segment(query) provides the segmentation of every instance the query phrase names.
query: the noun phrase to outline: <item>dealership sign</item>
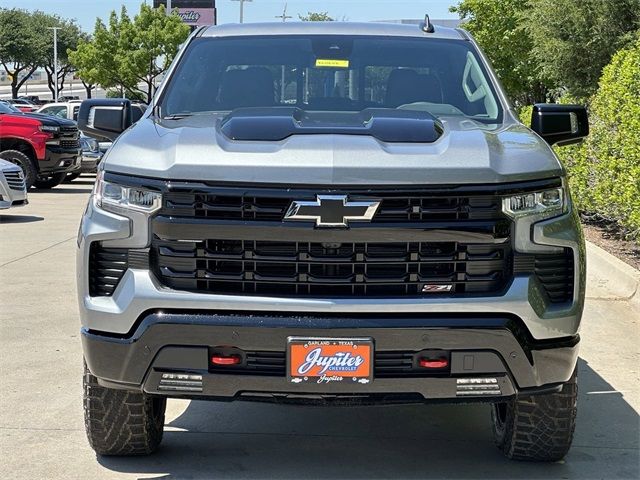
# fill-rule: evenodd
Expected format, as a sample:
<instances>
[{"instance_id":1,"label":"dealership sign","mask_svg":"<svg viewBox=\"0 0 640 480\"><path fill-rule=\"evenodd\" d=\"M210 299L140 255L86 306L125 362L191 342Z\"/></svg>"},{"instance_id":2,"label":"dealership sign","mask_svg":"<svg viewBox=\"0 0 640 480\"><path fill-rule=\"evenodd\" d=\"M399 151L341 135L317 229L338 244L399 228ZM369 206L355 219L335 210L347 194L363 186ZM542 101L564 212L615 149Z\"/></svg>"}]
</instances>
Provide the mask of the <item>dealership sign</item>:
<instances>
[{"instance_id":1,"label":"dealership sign","mask_svg":"<svg viewBox=\"0 0 640 480\"><path fill-rule=\"evenodd\" d=\"M171 0L171 9L177 9L179 15L185 23L191 26L212 25L216 25L216 15L215 0ZM154 0L154 8L158 8L161 4L166 6L166 0Z\"/></svg>"}]
</instances>

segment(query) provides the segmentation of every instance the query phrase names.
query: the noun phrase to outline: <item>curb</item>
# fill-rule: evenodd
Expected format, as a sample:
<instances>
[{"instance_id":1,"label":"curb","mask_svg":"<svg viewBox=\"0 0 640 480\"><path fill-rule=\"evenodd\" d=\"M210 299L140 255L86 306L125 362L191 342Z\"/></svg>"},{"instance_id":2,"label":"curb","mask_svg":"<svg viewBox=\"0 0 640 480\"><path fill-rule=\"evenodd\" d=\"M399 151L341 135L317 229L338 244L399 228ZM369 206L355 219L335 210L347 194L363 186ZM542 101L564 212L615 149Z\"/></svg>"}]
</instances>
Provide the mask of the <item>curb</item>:
<instances>
[{"instance_id":1,"label":"curb","mask_svg":"<svg viewBox=\"0 0 640 480\"><path fill-rule=\"evenodd\" d=\"M587 299L604 300L630 301L640 304L640 271L632 267L596 245L586 241L587 261Z\"/></svg>"}]
</instances>

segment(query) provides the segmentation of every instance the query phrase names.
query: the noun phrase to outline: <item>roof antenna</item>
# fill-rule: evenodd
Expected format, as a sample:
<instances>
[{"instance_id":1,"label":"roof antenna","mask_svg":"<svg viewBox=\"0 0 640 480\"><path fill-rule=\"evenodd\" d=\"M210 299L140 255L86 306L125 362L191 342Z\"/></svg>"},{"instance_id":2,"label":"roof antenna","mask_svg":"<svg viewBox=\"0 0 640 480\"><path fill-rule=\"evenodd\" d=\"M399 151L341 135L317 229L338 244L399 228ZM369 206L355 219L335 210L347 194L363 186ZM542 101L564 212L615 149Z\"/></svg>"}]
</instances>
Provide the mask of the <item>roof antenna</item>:
<instances>
[{"instance_id":1,"label":"roof antenna","mask_svg":"<svg viewBox=\"0 0 640 480\"><path fill-rule=\"evenodd\" d=\"M434 30L434 26L430 21L430 19L428 14L426 14L424 23L421 24L420 27L424 32L429 33L434 33L435 29Z\"/></svg>"}]
</instances>

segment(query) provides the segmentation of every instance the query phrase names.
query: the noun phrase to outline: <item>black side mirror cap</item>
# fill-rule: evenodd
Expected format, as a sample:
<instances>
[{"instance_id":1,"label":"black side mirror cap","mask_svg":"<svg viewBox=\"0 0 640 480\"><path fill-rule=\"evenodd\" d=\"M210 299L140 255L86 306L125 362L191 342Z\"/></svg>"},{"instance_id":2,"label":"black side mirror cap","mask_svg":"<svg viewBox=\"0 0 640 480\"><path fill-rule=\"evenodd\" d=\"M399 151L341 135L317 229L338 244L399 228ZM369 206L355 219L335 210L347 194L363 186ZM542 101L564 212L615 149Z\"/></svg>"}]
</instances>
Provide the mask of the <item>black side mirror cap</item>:
<instances>
[{"instance_id":1,"label":"black side mirror cap","mask_svg":"<svg viewBox=\"0 0 640 480\"><path fill-rule=\"evenodd\" d=\"M79 129L88 136L109 141L113 141L132 124L132 111L131 102L126 99L118 98L116 99L91 99L83 101L80 107L77 120Z\"/></svg>"},{"instance_id":2,"label":"black side mirror cap","mask_svg":"<svg viewBox=\"0 0 640 480\"><path fill-rule=\"evenodd\" d=\"M581 105L559 104L535 104L532 111L531 124L532 130L539 134L544 140L551 145L557 144L559 146L574 144L582 141L589 133L589 128L588 115L585 107Z\"/></svg>"}]
</instances>

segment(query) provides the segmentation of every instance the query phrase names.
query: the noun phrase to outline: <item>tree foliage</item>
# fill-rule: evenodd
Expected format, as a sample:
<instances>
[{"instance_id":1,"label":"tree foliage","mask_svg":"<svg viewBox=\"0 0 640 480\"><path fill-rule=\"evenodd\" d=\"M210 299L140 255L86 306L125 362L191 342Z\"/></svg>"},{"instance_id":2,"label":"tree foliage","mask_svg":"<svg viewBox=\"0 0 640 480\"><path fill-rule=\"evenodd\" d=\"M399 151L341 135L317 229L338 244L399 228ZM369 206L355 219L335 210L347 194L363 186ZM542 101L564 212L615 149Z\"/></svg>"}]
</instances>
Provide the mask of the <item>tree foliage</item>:
<instances>
[{"instance_id":1,"label":"tree foliage","mask_svg":"<svg viewBox=\"0 0 640 480\"><path fill-rule=\"evenodd\" d=\"M163 6L155 10L146 4L142 4L139 13L132 20L123 6L119 17L114 10L110 16L108 26L97 19L92 39L80 43L76 49L69 51L70 60L78 69L78 74L86 83L99 84L106 88L118 88L123 95L128 93L132 97L138 97L142 92L148 102L152 99L156 80L168 67L178 51L178 47L189 36L189 28L175 12L167 17ZM141 83L145 84L144 92L137 86Z\"/></svg>"},{"instance_id":2,"label":"tree foliage","mask_svg":"<svg viewBox=\"0 0 640 480\"><path fill-rule=\"evenodd\" d=\"M75 50L69 50L68 54L70 62L76 67L78 76L84 81L90 84L100 84L106 88L113 87L123 88L128 82L126 75L122 76L118 54L118 45L121 41L121 25L129 21L125 7L123 6L120 19L114 11L111 12L108 26L97 18L92 38L80 42Z\"/></svg>"},{"instance_id":3,"label":"tree foliage","mask_svg":"<svg viewBox=\"0 0 640 480\"><path fill-rule=\"evenodd\" d=\"M590 113L591 133L585 143L578 147L557 149L568 169L572 190L580 208L616 221L626 229L630 238L640 241L640 36L631 46L616 53L608 66L604 68L599 84L599 88L592 100Z\"/></svg>"},{"instance_id":4,"label":"tree foliage","mask_svg":"<svg viewBox=\"0 0 640 480\"><path fill-rule=\"evenodd\" d=\"M52 43L46 41L44 34L39 28L32 15L24 10L18 9L0 9L0 63L11 79L12 97L16 98L21 87L35 70L42 64L45 57L47 48Z\"/></svg>"},{"instance_id":5,"label":"tree foliage","mask_svg":"<svg viewBox=\"0 0 640 480\"><path fill-rule=\"evenodd\" d=\"M640 0L529 0L530 7L522 18L522 23L532 42L532 57L541 67L543 74L558 86L567 88L572 95L585 98L596 92L603 67L609 63L615 52L629 44L633 39L633 33L640 28Z\"/></svg>"},{"instance_id":6,"label":"tree foliage","mask_svg":"<svg viewBox=\"0 0 640 480\"><path fill-rule=\"evenodd\" d=\"M299 16L300 21L310 21L314 22L321 21L335 21L334 17L329 16L328 12L308 12L306 16L300 15Z\"/></svg>"},{"instance_id":7,"label":"tree foliage","mask_svg":"<svg viewBox=\"0 0 640 480\"><path fill-rule=\"evenodd\" d=\"M529 14L530 6L525 0L463 0L457 6L451 7L451 11L459 14L460 18L465 21L464 26L475 38L492 63L508 94L518 105L546 101L548 86L541 74L541 70L531 54L533 43L530 33L524 29L521 20Z\"/></svg>"},{"instance_id":8,"label":"tree foliage","mask_svg":"<svg viewBox=\"0 0 640 480\"><path fill-rule=\"evenodd\" d=\"M54 79L55 74L53 40L53 32L50 27L59 27L57 34L57 41L58 79L57 77L58 95L64 88L64 83L67 76L76 70L69 62L67 51L69 49L76 48L81 38L86 38L86 34L82 33L80 27L72 20L64 19L58 16L36 11L32 15L32 20L39 31L43 34L46 45L40 65L44 68L47 75L47 83L53 97L55 97L55 87L56 83Z\"/></svg>"}]
</instances>

